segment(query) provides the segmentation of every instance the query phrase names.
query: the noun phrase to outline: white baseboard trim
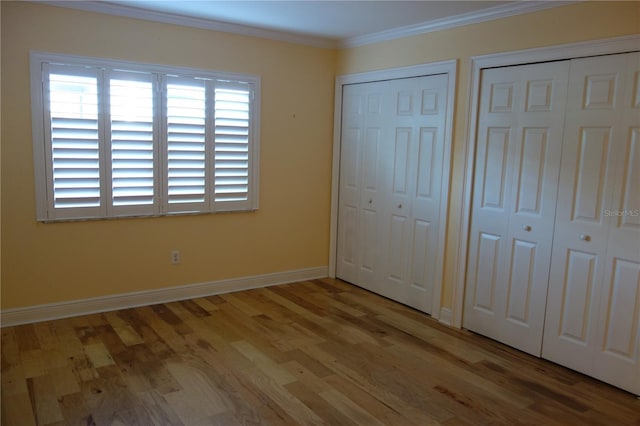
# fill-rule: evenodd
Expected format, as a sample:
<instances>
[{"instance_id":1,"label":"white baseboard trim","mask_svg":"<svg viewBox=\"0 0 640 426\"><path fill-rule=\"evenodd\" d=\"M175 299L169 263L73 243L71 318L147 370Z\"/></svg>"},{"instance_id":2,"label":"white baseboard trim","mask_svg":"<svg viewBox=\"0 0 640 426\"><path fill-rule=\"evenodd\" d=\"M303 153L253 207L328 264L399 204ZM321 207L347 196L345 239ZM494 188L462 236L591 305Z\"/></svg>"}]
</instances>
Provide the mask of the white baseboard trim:
<instances>
[{"instance_id":1,"label":"white baseboard trim","mask_svg":"<svg viewBox=\"0 0 640 426\"><path fill-rule=\"evenodd\" d=\"M120 294L19 308L0 310L0 323L2 327L12 326L89 314L170 302L232 292L252 289L313 279L324 278L328 276L328 266L317 267L252 276L150 290Z\"/></svg>"},{"instance_id":2,"label":"white baseboard trim","mask_svg":"<svg viewBox=\"0 0 640 426\"><path fill-rule=\"evenodd\" d=\"M452 310L449 308L443 307L440 309L440 313L439 322L440 322L448 326L452 326Z\"/></svg>"}]
</instances>

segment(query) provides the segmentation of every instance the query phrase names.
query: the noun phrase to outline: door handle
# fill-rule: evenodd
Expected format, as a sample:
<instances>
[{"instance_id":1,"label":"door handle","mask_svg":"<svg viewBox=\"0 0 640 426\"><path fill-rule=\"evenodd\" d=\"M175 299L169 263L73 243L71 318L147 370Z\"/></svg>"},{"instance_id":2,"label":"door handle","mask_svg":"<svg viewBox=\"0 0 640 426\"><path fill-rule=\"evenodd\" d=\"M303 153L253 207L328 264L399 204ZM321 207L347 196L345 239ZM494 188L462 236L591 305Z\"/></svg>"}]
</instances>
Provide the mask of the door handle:
<instances>
[{"instance_id":1,"label":"door handle","mask_svg":"<svg viewBox=\"0 0 640 426\"><path fill-rule=\"evenodd\" d=\"M591 240L591 237L589 235L585 234L581 234L580 233L579 238L581 241L585 241L587 242Z\"/></svg>"},{"instance_id":2,"label":"door handle","mask_svg":"<svg viewBox=\"0 0 640 426\"><path fill-rule=\"evenodd\" d=\"M530 232L532 229L532 227L528 225L523 225L522 229L527 232Z\"/></svg>"}]
</instances>

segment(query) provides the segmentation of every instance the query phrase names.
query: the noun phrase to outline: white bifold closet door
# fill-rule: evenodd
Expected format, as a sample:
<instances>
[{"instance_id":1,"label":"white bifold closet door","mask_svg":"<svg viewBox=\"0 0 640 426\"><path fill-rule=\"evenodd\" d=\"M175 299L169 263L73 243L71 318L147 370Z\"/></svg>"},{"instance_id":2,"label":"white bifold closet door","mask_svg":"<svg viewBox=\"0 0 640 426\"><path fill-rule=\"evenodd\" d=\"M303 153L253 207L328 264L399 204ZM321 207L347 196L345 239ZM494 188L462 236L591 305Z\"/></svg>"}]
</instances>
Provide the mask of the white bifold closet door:
<instances>
[{"instance_id":1,"label":"white bifold closet door","mask_svg":"<svg viewBox=\"0 0 640 426\"><path fill-rule=\"evenodd\" d=\"M572 60L556 219L542 356L640 395L640 53Z\"/></svg>"},{"instance_id":2,"label":"white bifold closet door","mask_svg":"<svg viewBox=\"0 0 640 426\"><path fill-rule=\"evenodd\" d=\"M466 294L463 326L539 357L544 324L544 307L546 298L553 232L566 96L568 62L488 69L483 71L477 137L477 146Z\"/></svg>"},{"instance_id":3,"label":"white bifold closet door","mask_svg":"<svg viewBox=\"0 0 640 426\"><path fill-rule=\"evenodd\" d=\"M585 373L640 395L640 52L565 61L483 70L477 137L477 149L463 326L522 350Z\"/></svg>"},{"instance_id":4,"label":"white bifold closet door","mask_svg":"<svg viewBox=\"0 0 640 426\"><path fill-rule=\"evenodd\" d=\"M343 92L336 276L387 297L429 313L433 302L432 297L434 283L440 283L442 270L436 263L439 254L440 212L441 203L447 90L448 75L442 74L428 76L349 85L344 87Z\"/></svg>"}]
</instances>

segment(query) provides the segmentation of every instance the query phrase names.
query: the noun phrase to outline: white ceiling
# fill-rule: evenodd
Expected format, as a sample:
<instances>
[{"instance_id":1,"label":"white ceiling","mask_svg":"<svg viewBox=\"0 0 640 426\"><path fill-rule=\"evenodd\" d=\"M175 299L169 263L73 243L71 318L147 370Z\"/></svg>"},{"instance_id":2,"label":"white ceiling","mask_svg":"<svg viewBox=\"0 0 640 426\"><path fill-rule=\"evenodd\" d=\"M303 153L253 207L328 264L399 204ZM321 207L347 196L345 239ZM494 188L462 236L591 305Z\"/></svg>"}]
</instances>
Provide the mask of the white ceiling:
<instances>
[{"instance_id":1,"label":"white ceiling","mask_svg":"<svg viewBox=\"0 0 640 426\"><path fill-rule=\"evenodd\" d=\"M267 0L177 0L52 1L43 2L61 6L160 21L279 39L284 39L288 36L291 41L328 47L363 44L438 29L556 6L568 2L536 1L509 1L415 0L411 1L391 0L289 0L285 1Z\"/></svg>"},{"instance_id":2,"label":"white ceiling","mask_svg":"<svg viewBox=\"0 0 640 426\"><path fill-rule=\"evenodd\" d=\"M477 1L203 1L176 1L125 0L110 2L117 4L186 16L246 25L260 28L339 40L406 26L476 11L488 7L500 5L507 2Z\"/></svg>"}]
</instances>

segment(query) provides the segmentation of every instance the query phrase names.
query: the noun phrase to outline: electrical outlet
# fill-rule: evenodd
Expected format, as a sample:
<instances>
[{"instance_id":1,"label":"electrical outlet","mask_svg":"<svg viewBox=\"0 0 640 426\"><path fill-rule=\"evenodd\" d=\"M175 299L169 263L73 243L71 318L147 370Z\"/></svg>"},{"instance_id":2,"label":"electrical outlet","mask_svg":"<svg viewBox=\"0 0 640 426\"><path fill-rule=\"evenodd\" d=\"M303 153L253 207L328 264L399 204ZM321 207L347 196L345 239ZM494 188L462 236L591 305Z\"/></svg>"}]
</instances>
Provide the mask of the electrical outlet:
<instances>
[{"instance_id":1,"label":"electrical outlet","mask_svg":"<svg viewBox=\"0 0 640 426\"><path fill-rule=\"evenodd\" d=\"M171 264L176 265L180 263L180 251L178 250L173 250L171 253Z\"/></svg>"}]
</instances>

